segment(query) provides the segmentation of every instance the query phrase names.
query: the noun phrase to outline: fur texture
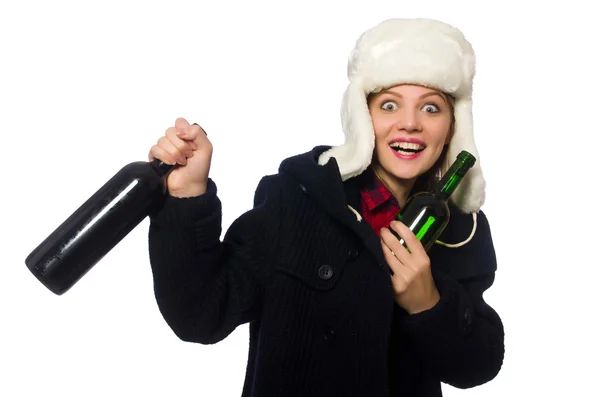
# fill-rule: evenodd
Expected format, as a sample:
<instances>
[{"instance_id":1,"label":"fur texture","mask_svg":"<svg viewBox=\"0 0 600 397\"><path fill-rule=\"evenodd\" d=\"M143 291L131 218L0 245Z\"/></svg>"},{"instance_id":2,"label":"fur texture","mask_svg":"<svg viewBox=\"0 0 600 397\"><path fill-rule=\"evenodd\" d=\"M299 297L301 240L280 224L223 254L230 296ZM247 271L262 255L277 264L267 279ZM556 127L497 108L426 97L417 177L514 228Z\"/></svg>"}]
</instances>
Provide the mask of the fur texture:
<instances>
[{"instance_id":1,"label":"fur texture","mask_svg":"<svg viewBox=\"0 0 600 397\"><path fill-rule=\"evenodd\" d=\"M485 201L485 183L473 131L472 100L473 81L475 74L475 55L471 45L459 30L448 24L433 19L406 19L397 18L384 21L362 34L348 58L348 72L349 84L343 96L341 110L342 127L345 134L345 143L330 149L320 156L319 164L324 165L333 157L337 162L343 181L362 173L371 163L375 142L373 126L366 100L368 94L400 84L417 84L442 91L455 97L455 134L450 144L442 172L446 171L462 150L467 150L478 159L450 199L465 213L478 212Z\"/></svg>"}]
</instances>

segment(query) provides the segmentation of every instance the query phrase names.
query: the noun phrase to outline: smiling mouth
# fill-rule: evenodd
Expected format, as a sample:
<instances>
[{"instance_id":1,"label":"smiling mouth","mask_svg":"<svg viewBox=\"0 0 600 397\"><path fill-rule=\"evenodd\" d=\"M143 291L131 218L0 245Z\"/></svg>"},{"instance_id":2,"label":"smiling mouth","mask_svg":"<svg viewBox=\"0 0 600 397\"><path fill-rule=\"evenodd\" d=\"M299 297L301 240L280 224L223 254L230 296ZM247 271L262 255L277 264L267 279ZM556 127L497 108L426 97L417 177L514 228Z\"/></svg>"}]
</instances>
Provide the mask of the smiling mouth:
<instances>
[{"instance_id":1,"label":"smiling mouth","mask_svg":"<svg viewBox=\"0 0 600 397\"><path fill-rule=\"evenodd\" d=\"M415 143L401 142L395 142L391 144L390 143L390 147L398 153L403 155L410 156L422 152L426 146Z\"/></svg>"}]
</instances>

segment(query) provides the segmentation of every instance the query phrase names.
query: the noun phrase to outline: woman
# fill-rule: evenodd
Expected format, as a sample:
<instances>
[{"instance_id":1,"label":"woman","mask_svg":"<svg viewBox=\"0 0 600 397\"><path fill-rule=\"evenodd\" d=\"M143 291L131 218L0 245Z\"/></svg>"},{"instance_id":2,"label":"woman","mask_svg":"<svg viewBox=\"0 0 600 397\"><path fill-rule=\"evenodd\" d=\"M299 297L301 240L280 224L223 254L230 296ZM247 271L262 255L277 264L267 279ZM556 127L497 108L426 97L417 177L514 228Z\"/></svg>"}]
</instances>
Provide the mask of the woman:
<instances>
[{"instance_id":1,"label":"woman","mask_svg":"<svg viewBox=\"0 0 600 397\"><path fill-rule=\"evenodd\" d=\"M407 243L410 253L403 248L387 227L411 194L434 183L463 149L478 157L472 132L471 97L475 60L471 46L457 29L438 21L393 19L383 22L361 35L349 59L349 84L343 99L342 118L346 141L338 147L316 146L312 151L283 160L277 174L265 176L258 185L253 208L234 221L221 242L221 209L215 182L208 177L213 146L201 128L180 118L150 150L149 158L181 165L168 176L168 195L163 207L151 216L149 246L157 303L167 323L181 340L211 345L224 339L240 324L250 323L249 358L243 396L441 396L441 381L459 388L473 387L492 380L500 370L504 354L503 324L494 310L484 302L481 294L493 284L496 262L488 221L480 208L484 201L484 181L478 160L451 198L451 219L438 244L427 252L411 231L399 222L390 225Z\"/></svg>"}]
</instances>

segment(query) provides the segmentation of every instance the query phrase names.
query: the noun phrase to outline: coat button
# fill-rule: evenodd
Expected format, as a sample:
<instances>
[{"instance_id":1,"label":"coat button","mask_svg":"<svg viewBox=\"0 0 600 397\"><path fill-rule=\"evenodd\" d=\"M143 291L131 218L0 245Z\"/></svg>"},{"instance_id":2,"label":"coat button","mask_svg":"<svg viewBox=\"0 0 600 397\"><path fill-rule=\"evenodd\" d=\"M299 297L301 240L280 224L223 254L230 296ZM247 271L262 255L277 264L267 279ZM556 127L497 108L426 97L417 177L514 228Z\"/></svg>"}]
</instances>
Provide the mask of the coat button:
<instances>
[{"instance_id":1,"label":"coat button","mask_svg":"<svg viewBox=\"0 0 600 397\"><path fill-rule=\"evenodd\" d=\"M349 260L353 261L354 260L359 256L359 251L356 249L354 248L349 250L348 255Z\"/></svg>"},{"instance_id":2,"label":"coat button","mask_svg":"<svg viewBox=\"0 0 600 397\"><path fill-rule=\"evenodd\" d=\"M333 275L333 268L329 265L324 265L320 267L318 271L318 274L321 279L326 280L330 279Z\"/></svg>"}]
</instances>

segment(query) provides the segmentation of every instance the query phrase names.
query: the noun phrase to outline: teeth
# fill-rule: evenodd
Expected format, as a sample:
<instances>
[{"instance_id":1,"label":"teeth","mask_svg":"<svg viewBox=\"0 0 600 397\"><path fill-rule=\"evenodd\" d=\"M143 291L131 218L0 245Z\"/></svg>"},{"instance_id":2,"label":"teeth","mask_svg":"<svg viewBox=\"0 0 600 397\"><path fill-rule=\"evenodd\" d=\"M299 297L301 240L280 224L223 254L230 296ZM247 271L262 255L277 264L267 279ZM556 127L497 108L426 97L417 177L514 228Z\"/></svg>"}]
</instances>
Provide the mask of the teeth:
<instances>
[{"instance_id":1,"label":"teeth","mask_svg":"<svg viewBox=\"0 0 600 397\"><path fill-rule=\"evenodd\" d=\"M411 152L399 150L396 152L399 153L403 155L408 156L416 155L416 153L415 152Z\"/></svg>"},{"instance_id":2,"label":"teeth","mask_svg":"<svg viewBox=\"0 0 600 397\"><path fill-rule=\"evenodd\" d=\"M419 144L414 143L402 142L395 142L390 145L390 146L394 148L408 149L417 150L424 149L424 146Z\"/></svg>"}]
</instances>

